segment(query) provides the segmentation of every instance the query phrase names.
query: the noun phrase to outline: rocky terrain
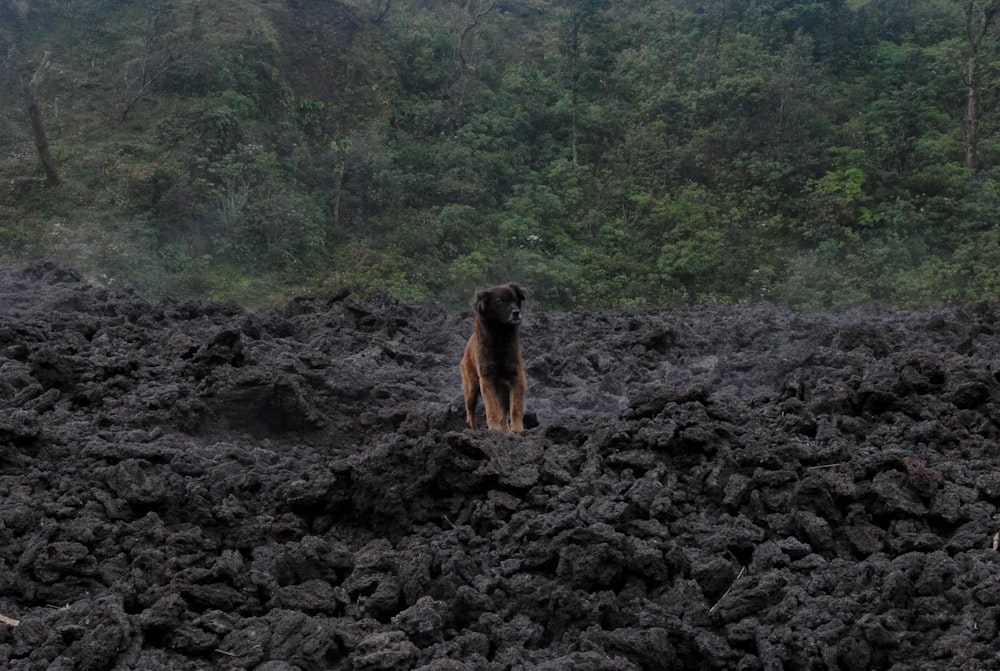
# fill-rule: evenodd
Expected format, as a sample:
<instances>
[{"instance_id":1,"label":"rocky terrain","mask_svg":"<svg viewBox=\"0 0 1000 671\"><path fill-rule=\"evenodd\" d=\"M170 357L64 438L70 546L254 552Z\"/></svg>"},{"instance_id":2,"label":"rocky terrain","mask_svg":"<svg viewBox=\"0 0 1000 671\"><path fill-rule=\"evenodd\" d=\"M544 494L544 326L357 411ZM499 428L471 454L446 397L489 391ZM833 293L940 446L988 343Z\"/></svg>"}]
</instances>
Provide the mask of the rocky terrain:
<instances>
[{"instance_id":1,"label":"rocky terrain","mask_svg":"<svg viewBox=\"0 0 1000 671\"><path fill-rule=\"evenodd\" d=\"M49 262L0 271L0 668L22 671L368 670L837 669L996 669L1000 664L1000 381L1000 306L916 312L868 309L838 314L800 314L767 305L634 311L531 313L531 300L522 333L529 383L529 430L518 436L464 429L457 367L472 315L347 293L295 299L282 308L252 313L224 303L143 300L139 295L89 284L69 268Z\"/></svg>"}]
</instances>

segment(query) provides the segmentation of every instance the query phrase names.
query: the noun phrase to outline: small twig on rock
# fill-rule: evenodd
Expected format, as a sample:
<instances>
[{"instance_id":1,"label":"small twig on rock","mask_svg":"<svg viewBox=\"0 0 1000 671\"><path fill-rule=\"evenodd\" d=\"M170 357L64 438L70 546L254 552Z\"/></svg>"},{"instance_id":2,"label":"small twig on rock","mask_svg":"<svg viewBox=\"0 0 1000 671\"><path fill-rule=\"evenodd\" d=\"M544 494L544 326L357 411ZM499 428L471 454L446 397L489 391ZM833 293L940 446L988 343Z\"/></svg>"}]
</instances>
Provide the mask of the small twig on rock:
<instances>
[{"instance_id":1,"label":"small twig on rock","mask_svg":"<svg viewBox=\"0 0 1000 671\"><path fill-rule=\"evenodd\" d=\"M731 592L735 585L742 577L747 567L742 567L733 582L723 595L717 601L709 610L709 613L713 612L717 607L726 597Z\"/></svg>"},{"instance_id":2,"label":"small twig on rock","mask_svg":"<svg viewBox=\"0 0 1000 671\"><path fill-rule=\"evenodd\" d=\"M839 466L845 465L849 462L839 462L835 463L818 465L808 467L804 470L813 470L829 468L833 468Z\"/></svg>"},{"instance_id":3,"label":"small twig on rock","mask_svg":"<svg viewBox=\"0 0 1000 671\"><path fill-rule=\"evenodd\" d=\"M1000 546L1000 532L999 532L994 535L993 540L993 544L992 546L994 551L997 551Z\"/></svg>"},{"instance_id":4,"label":"small twig on rock","mask_svg":"<svg viewBox=\"0 0 1000 671\"><path fill-rule=\"evenodd\" d=\"M227 656L232 657L239 657L243 656L247 654L252 650L257 649L262 647L261 643L253 646L243 653L238 653L227 651L220 649L215 649L214 652Z\"/></svg>"},{"instance_id":5,"label":"small twig on rock","mask_svg":"<svg viewBox=\"0 0 1000 671\"><path fill-rule=\"evenodd\" d=\"M4 624L8 625L12 627L16 627L20 625L20 621L19 620L2 615L0 615L0 624Z\"/></svg>"}]
</instances>

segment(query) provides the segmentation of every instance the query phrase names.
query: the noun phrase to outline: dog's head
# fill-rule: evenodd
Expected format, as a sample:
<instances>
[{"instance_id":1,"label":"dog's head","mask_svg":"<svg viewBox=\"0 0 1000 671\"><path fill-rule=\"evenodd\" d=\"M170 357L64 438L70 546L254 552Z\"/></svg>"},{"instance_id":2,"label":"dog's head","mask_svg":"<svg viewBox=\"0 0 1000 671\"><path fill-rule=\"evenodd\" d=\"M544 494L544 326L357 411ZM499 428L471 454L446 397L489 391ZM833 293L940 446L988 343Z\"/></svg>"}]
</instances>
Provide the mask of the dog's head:
<instances>
[{"instance_id":1,"label":"dog's head","mask_svg":"<svg viewBox=\"0 0 1000 671\"><path fill-rule=\"evenodd\" d=\"M515 282L486 289L480 289L476 291L474 301L474 309L486 323L514 325L519 324L521 320L521 307L528 294L524 287Z\"/></svg>"}]
</instances>

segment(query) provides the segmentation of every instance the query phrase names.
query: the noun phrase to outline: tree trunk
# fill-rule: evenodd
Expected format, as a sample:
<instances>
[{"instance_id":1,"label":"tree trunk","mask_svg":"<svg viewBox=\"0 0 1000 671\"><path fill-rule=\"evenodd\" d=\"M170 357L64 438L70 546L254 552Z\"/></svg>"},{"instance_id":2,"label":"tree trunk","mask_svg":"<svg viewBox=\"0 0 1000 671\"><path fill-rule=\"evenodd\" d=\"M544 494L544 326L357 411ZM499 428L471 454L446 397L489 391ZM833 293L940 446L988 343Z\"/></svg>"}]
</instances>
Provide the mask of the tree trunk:
<instances>
[{"instance_id":1,"label":"tree trunk","mask_svg":"<svg viewBox=\"0 0 1000 671\"><path fill-rule=\"evenodd\" d=\"M52 55L51 51L46 51L41 64L26 87L25 94L30 123L34 134L36 147L46 175L46 182L48 186L56 186L59 182L59 177L49 149L49 145L45 131L38 96L38 90L45 76L52 63Z\"/></svg>"},{"instance_id":2,"label":"tree trunk","mask_svg":"<svg viewBox=\"0 0 1000 671\"><path fill-rule=\"evenodd\" d=\"M1000 2L993 0L982 2L978 0L963 0L965 25L965 34L967 45L967 58L965 76L965 83L967 87L967 111L965 123L965 166L971 171L978 169L978 149L980 110L980 83L979 60L986 50L994 50L996 41L995 24L1000 14Z\"/></svg>"},{"instance_id":3,"label":"tree trunk","mask_svg":"<svg viewBox=\"0 0 1000 671\"><path fill-rule=\"evenodd\" d=\"M968 80L966 125L965 132L965 166L971 171L975 171L978 167L978 137L979 109L976 64L976 56L970 54L967 69Z\"/></svg>"},{"instance_id":4,"label":"tree trunk","mask_svg":"<svg viewBox=\"0 0 1000 671\"><path fill-rule=\"evenodd\" d=\"M340 137L342 138L331 141L330 146L334 153L336 162L334 167L333 184L332 213L333 225L339 228L341 221L341 215L344 177L345 177L348 155L351 147L351 143L349 139L345 137Z\"/></svg>"},{"instance_id":5,"label":"tree trunk","mask_svg":"<svg viewBox=\"0 0 1000 671\"><path fill-rule=\"evenodd\" d=\"M572 104L572 131L571 135L572 151L572 162L574 166L578 165L578 142L579 134L577 118L577 103L575 94L574 93Z\"/></svg>"}]
</instances>

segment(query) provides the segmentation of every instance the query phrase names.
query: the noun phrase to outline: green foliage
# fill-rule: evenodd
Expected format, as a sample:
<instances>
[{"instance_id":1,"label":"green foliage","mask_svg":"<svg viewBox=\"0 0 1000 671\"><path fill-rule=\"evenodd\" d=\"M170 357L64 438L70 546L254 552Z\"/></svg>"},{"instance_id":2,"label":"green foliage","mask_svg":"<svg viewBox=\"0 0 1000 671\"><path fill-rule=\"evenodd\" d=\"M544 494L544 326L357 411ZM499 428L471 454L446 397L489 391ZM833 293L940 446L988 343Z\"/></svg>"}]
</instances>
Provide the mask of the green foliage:
<instances>
[{"instance_id":1,"label":"green foliage","mask_svg":"<svg viewBox=\"0 0 1000 671\"><path fill-rule=\"evenodd\" d=\"M680 193L675 201L666 205L663 210L668 229L657 263L658 270L666 283L683 291L685 295L697 300L702 296L715 295L727 281L726 270L721 263L726 246L726 237L723 218L718 208L711 203L710 195L704 187L691 186Z\"/></svg>"},{"instance_id":2,"label":"green foliage","mask_svg":"<svg viewBox=\"0 0 1000 671\"><path fill-rule=\"evenodd\" d=\"M303 286L385 287L400 296L464 306L474 286L516 279L528 285L537 306L558 307L771 300L807 309L828 309L874 301L910 306L1000 299L1000 86L1000 55L992 32L980 57L981 90L978 169L965 168L966 49L961 4L942 0L750 3L677 1L393 2L384 16L370 3L117 3L89 0L71 3L30 3L27 17L0 23L0 143L11 149L0 157L0 247L6 260L53 254L150 295L227 296L260 305ZM19 94L45 49L66 44L42 88L43 116L64 183L46 190Z\"/></svg>"},{"instance_id":3,"label":"green foliage","mask_svg":"<svg viewBox=\"0 0 1000 671\"><path fill-rule=\"evenodd\" d=\"M860 167L848 167L850 168L833 170L816 179L808 181L804 189L804 204L809 213L810 217L801 221L801 233L803 238L812 243L821 243L825 241L833 241L842 242L857 239L858 231L872 220L866 205L868 199L865 192L865 175Z\"/></svg>"}]
</instances>

